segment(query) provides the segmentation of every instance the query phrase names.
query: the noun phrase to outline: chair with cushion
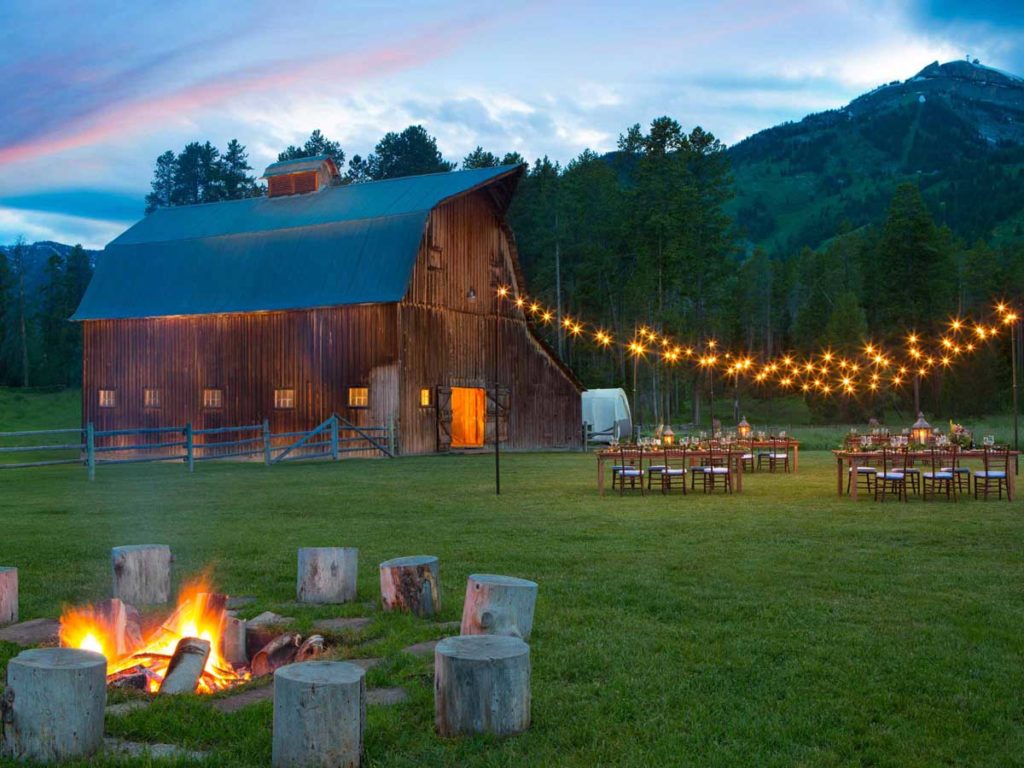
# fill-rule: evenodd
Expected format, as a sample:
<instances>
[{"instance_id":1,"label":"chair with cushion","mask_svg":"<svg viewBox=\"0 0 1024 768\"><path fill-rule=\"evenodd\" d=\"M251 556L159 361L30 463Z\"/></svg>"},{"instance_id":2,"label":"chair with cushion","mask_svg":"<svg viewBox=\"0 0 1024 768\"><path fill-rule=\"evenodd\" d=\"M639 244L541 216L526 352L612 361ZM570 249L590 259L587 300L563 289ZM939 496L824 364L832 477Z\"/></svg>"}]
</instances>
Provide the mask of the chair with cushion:
<instances>
[{"instance_id":1,"label":"chair with cushion","mask_svg":"<svg viewBox=\"0 0 1024 768\"><path fill-rule=\"evenodd\" d=\"M994 487L1000 501L1005 487L1008 495L1009 447L993 447L985 446L983 456L983 470L974 472L974 498L978 499L979 489L982 493L984 500L988 500L988 496Z\"/></svg>"},{"instance_id":2,"label":"chair with cushion","mask_svg":"<svg viewBox=\"0 0 1024 768\"><path fill-rule=\"evenodd\" d=\"M675 488L681 489L682 493L686 495L686 480L688 472L688 465L687 450L685 446L678 448L668 448L664 450L663 463L664 468L660 474L662 489L662 493L669 493Z\"/></svg>"},{"instance_id":3,"label":"chair with cushion","mask_svg":"<svg viewBox=\"0 0 1024 768\"><path fill-rule=\"evenodd\" d=\"M790 442L788 438L778 438L772 437L769 452L760 452L757 456L757 466L759 470L763 462L767 461L769 472L775 473L777 467L781 465L784 472L789 472Z\"/></svg>"},{"instance_id":4,"label":"chair with cushion","mask_svg":"<svg viewBox=\"0 0 1024 768\"><path fill-rule=\"evenodd\" d=\"M632 491L638 488L643 496L644 489L643 453L638 449L621 447L619 451L619 464L612 466L613 480L612 486L614 491L617 481L620 495L624 495L627 480ZM636 485L639 479L639 486Z\"/></svg>"},{"instance_id":5,"label":"chair with cushion","mask_svg":"<svg viewBox=\"0 0 1024 768\"><path fill-rule=\"evenodd\" d=\"M874 500L884 502L888 493L896 493L898 500L908 501L907 488L907 477L908 453L907 449L897 450L883 447L881 460L882 466L876 473Z\"/></svg>"},{"instance_id":6,"label":"chair with cushion","mask_svg":"<svg viewBox=\"0 0 1024 768\"><path fill-rule=\"evenodd\" d=\"M716 487L722 487L724 491L731 494L733 489L731 468L732 464L732 451L728 448L722 449L713 444L709 449L709 455L705 465L691 468L694 478L699 475L702 481L702 489L704 493L713 493Z\"/></svg>"},{"instance_id":7,"label":"chair with cushion","mask_svg":"<svg viewBox=\"0 0 1024 768\"><path fill-rule=\"evenodd\" d=\"M954 473L944 468L945 464L951 463L949 453L932 448L928 460L929 466L921 474L921 494L924 501L928 501L929 493L933 496L944 492L947 499L957 500L957 490Z\"/></svg>"},{"instance_id":8,"label":"chair with cushion","mask_svg":"<svg viewBox=\"0 0 1024 768\"><path fill-rule=\"evenodd\" d=\"M969 467L965 467L960 464L961 460L960 456L961 450L958 446L952 445L948 454L950 459L946 466L940 468L942 472L951 472L954 476L958 493L970 493L971 487L971 471Z\"/></svg>"},{"instance_id":9,"label":"chair with cushion","mask_svg":"<svg viewBox=\"0 0 1024 768\"><path fill-rule=\"evenodd\" d=\"M755 457L752 439L740 439L736 444L737 450L741 452L740 461L742 462L744 471L754 472L755 468Z\"/></svg>"},{"instance_id":10,"label":"chair with cushion","mask_svg":"<svg viewBox=\"0 0 1024 768\"><path fill-rule=\"evenodd\" d=\"M848 496L851 489L851 484L855 474L859 491L863 482L866 493L873 494L875 490L875 482L878 470L875 459L869 458L858 459L856 466L851 466L848 472L848 479L846 492Z\"/></svg>"}]
</instances>

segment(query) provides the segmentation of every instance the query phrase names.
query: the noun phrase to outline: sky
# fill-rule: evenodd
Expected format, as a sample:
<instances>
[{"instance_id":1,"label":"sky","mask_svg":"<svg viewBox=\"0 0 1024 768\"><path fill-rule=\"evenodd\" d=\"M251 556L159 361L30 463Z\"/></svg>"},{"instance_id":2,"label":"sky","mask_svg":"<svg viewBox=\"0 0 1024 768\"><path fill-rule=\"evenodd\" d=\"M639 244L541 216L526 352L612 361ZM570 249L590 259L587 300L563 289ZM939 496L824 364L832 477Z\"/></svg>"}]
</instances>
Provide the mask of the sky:
<instances>
[{"instance_id":1,"label":"sky","mask_svg":"<svg viewBox=\"0 0 1024 768\"><path fill-rule=\"evenodd\" d=\"M195 0L115 0L103 1L6 0L0 11L0 242L52 240L101 248L142 215L156 156L205 139L222 148L234 137L246 145L257 175L289 144L300 144L315 127L341 143L347 155L368 153L384 133L422 123L448 159L460 160L478 144L498 155L514 149L529 159L547 155L564 163L587 148L608 152L629 125L669 114L687 128L700 125L730 145L764 128L842 105L881 83L910 77L931 62L975 56L984 64L1024 75L1024 1L724 0L712 3L681 0L498 3L487 0L435 2L294 2Z\"/></svg>"}]
</instances>

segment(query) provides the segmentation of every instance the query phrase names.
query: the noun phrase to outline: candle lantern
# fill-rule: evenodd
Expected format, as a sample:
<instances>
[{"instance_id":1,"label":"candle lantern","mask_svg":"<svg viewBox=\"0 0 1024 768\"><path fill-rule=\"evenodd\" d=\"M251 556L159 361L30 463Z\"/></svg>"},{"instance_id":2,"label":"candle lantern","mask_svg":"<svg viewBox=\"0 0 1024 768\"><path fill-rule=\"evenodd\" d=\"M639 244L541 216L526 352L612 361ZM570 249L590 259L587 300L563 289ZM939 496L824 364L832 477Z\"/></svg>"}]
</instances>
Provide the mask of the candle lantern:
<instances>
[{"instance_id":1,"label":"candle lantern","mask_svg":"<svg viewBox=\"0 0 1024 768\"><path fill-rule=\"evenodd\" d=\"M737 426L737 433L739 438L744 439L749 438L753 429L744 416Z\"/></svg>"},{"instance_id":2,"label":"candle lantern","mask_svg":"<svg viewBox=\"0 0 1024 768\"><path fill-rule=\"evenodd\" d=\"M932 427L924 418L923 413L919 412L917 421L912 426L910 431L912 442L919 444L929 444L932 433Z\"/></svg>"},{"instance_id":3,"label":"candle lantern","mask_svg":"<svg viewBox=\"0 0 1024 768\"><path fill-rule=\"evenodd\" d=\"M674 445L674 433L670 426L666 426L666 427L662 433L662 442L665 447L669 447Z\"/></svg>"}]
</instances>

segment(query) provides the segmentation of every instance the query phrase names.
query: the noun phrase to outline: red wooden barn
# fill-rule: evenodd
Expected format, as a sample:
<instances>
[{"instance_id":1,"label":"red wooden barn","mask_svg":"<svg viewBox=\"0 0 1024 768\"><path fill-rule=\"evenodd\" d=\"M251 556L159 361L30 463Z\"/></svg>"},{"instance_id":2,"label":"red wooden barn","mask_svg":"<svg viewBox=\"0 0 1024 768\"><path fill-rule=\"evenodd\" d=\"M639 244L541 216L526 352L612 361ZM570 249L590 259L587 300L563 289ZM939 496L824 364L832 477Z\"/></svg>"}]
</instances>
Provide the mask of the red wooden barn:
<instances>
[{"instance_id":1,"label":"red wooden barn","mask_svg":"<svg viewBox=\"0 0 1024 768\"><path fill-rule=\"evenodd\" d=\"M102 429L191 424L197 429L258 423L268 417L274 432L305 431L336 412L357 425L395 426L401 453L422 453L490 445L496 424L504 444L517 449L559 448L577 444L581 430L580 384L531 330L521 310L496 295L499 285L523 290L514 239L504 217L524 167L510 166L429 175L343 186L329 157L273 164L267 169L268 197L160 209L140 221L107 246L75 318L84 325L83 418Z\"/></svg>"}]
</instances>

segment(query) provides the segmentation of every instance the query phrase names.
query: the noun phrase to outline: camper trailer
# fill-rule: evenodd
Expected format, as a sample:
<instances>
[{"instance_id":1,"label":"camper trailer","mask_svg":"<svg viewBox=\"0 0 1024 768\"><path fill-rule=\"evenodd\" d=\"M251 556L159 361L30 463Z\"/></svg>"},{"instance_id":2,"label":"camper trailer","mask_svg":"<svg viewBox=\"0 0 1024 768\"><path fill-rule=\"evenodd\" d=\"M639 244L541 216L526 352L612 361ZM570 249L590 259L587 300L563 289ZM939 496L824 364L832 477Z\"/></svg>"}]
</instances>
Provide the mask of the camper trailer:
<instances>
[{"instance_id":1,"label":"camper trailer","mask_svg":"<svg viewBox=\"0 0 1024 768\"><path fill-rule=\"evenodd\" d=\"M591 442L608 442L619 440L629 439L633 428L629 402L623 389L618 388L586 390L582 395L582 421L587 424Z\"/></svg>"}]
</instances>

